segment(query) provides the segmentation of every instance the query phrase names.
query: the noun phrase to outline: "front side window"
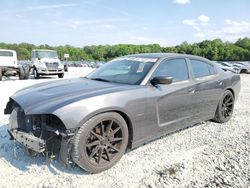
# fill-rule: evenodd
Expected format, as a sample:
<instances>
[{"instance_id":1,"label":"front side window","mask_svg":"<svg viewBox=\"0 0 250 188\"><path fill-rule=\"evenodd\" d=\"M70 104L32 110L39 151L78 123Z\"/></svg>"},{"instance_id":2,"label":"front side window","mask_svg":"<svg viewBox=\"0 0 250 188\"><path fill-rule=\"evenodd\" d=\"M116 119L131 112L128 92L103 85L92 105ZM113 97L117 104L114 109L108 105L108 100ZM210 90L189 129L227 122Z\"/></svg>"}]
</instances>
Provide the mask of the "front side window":
<instances>
[{"instance_id":1,"label":"front side window","mask_svg":"<svg viewBox=\"0 0 250 188\"><path fill-rule=\"evenodd\" d=\"M208 64L205 62L197 60L194 60L190 59L191 64L192 66L194 77L197 78L208 76L210 75L210 72Z\"/></svg>"},{"instance_id":2,"label":"front side window","mask_svg":"<svg viewBox=\"0 0 250 188\"><path fill-rule=\"evenodd\" d=\"M211 75L212 73L212 75L217 73L214 66L208 63L208 65L207 63L210 73Z\"/></svg>"},{"instance_id":3,"label":"front side window","mask_svg":"<svg viewBox=\"0 0 250 188\"><path fill-rule=\"evenodd\" d=\"M156 61L157 61L157 59L145 58L140 58L126 57L124 58L119 58L112 61L104 65L97 69L89 75L86 77L90 79L102 81L118 83L127 84L140 84Z\"/></svg>"},{"instance_id":4,"label":"front side window","mask_svg":"<svg viewBox=\"0 0 250 188\"><path fill-rule=\"evenodd\" d=\"M186 61L184 60L186 59L175 59L171 60L166 60L166 61L161 63L156 70L153 75L153 77L159 76L163 76L172 77L174 82L179 81L188 80L189 78L188 70Z\"/></svg>"},{"instance_id":5,"label":"front side window","mask_svg":"<svg viewBox=\"0 0 250 188\"><path fill-rule=\"evenodd\" d=\"M13 57L13 52L7 51L0 51L0 56L5 57Z\"/></svg>"}]
</instances>

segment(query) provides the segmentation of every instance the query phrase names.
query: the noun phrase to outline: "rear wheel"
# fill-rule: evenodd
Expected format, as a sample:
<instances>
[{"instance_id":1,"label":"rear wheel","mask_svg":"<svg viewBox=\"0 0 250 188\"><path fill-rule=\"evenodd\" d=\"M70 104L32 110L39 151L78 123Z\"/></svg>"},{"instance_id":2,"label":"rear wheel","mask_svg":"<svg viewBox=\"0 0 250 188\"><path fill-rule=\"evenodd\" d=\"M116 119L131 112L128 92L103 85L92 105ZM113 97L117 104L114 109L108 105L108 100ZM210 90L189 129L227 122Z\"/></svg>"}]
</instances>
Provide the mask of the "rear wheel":
<instances>
[{"instance_id":1,"label":"rear wheel","mask_svg":"<svg viewBox=\"0 0 250 188\"><path fill-rule=\"evenodd\" d=\"M245 69L243 69L239 72L242 74L247 74L247 70Z\"/></svg>"},{"instance_id":2,"label":"rear wheel","mask_svg":"<svg viewBox=\"0 0 250 188\"><path fill-rule=\"evenodd\" d=\"M72 157L75 163L85 170L91 173L97 173L108 169L115 165L120 159L124 153L127 147L128 141L128 130L127 125L124 119L118 114L114 112L108 112L95 116L85 123L79 130L75 137L73 144L72 153Z\"/></svg>"},{"instance_id":3,"label":"rear wheel","mask_svg":"<svg viewBox=\"0 0 250 188\"><path fill-rule=\"evenodd\" d=\"M228 91L225 91L220 101L219 102L215 115L214 120L215 121L219 123L223 123L229 121L233 113L234 105L234 97L231 91L227 90Z\"/></svg>"},{"instance_id":4,"label":"rear wheel","mask_svg":"<svg viewBox=\"0 0 250 188\"><path fill-rule=\"evenodd\" d=\"M64 73L60 73L62 74L58 74L58 78L63 78L64 77Z\"/></svg>"},{"instance_id":5,"label":"rear wheel","mask_svg":"<svg viewBox=\"0 0 250 188\"><path fill-rule=\"evenodd\" d=\"M24 69L25 75L25 76L26 81L29 77L30 70L29 67L25 67Z\"/></svg>"},{"instance_id":6,"label":"rear wheel","mask_svg":"<svg viewBox=\"0 0 250 188\"><path fill-rule=\"evenodd\" d=\"M20 67L19 70L19 80L24 80L25 78L25 72L23 67Z\"/></svg>"},{"instance_id":7,"label":"rear wheel","mask_svg":"<svg viewBox=\"0 0 250 188\"><path fill-rule=\"evenodd\" d=\"M68 65L64 65L64 71L67 72L68 72Z\"/></svg>"}]
</instances>

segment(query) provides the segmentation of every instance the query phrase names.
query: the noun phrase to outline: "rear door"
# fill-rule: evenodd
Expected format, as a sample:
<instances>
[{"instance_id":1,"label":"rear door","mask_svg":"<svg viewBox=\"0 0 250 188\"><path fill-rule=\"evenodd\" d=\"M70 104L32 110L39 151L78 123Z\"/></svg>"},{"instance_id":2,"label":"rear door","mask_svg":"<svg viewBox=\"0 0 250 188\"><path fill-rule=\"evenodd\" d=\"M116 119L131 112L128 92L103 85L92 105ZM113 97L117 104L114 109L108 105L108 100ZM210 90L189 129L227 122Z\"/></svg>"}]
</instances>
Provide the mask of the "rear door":
<instances>
[{"instance_id":1,"label":"rear door","mask_svg":"<svg viewBox=\"0 0 250 188\"><path fill-rule=\"evenodd\" d=\"M190 64L192 68L192 74L196 83L196 88L194 94L194 103L195 115L194 119L198 121L202 121L207 120L213 118L222 92L223 85L223 81L221 80L219 75L213 64L209 62L203 61L199 59L190 59Z\"/></svg>"},{"instance_id":2,"label":"rear door","mask_svg":"<svg viewBox=\"0 0 250 188\"><path fill-rule=\"evenodd\" d=\"M170 59L166 60L161 63L153 74L151 78L158 76L168 76L173 78L173 83L168 85L160 84L155 87L148 87L148 102L149 106L154 106L154 108L148 109L149 113L148 120L154 120L157 122L149 122L153 124L157 124L158 131L167 130L167 132L171 132L182 128L189 125L193 115L193 92L195 88L195 83L190 77L189 70L186 59L182 58L176 59Z\"/></svg>"}]
</instances>

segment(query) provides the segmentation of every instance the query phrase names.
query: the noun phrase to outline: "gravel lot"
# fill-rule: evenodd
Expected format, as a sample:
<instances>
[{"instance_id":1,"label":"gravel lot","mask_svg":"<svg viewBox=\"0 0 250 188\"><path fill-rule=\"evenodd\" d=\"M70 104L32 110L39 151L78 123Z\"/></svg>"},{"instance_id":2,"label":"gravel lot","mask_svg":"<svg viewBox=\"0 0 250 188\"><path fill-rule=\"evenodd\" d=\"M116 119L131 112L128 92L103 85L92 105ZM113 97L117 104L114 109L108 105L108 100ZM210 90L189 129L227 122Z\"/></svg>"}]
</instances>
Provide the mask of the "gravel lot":
<instances>
[{"instance_id":1,"label":"gravel lot","mask_svg":"<svg viewBox=\"0 0 250 188\"><path fill-rule=\"evenodd\" d=\"M209 122L205 122L182 131L157 140L125 154L118 164L109 170L95 175L87 174L75 166L65 167L56 160L47 163L46 158L43 156L32 158L27 155L23 147L10 141L7 133L8 117L3 115L3 110L7 101L9 96L17 90L30 85L41 82L48 81L48 79L20 81L16 79L0 82L1 97L0 103L0 187L100 187L104 188L117 187L146 187L150 188L157 187L250 187L250 80L250 75L241 75L242 88L240 95L235 107L234 115L228 123L220 124ZM73 69L71 68L65 77L73 77L85 74L92 70Z\"/></svg>"}]
</instances>

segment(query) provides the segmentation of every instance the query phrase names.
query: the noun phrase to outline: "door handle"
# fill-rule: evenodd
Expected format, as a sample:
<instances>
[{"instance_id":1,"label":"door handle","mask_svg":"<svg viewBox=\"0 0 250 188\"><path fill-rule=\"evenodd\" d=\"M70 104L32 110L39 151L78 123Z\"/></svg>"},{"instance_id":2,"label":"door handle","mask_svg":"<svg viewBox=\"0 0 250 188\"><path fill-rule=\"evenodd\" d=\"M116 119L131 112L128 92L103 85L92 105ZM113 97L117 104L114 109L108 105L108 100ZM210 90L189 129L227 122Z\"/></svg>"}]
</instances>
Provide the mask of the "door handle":
<instances>
[{"instance_id":1,"label":"door handle","mask_svg":"<svg viewBox=\"0 0 250 188\"><path fill-rule=\"evenodd\" d=\"M189 88L188 91L190 93L195 93L196 89L195 91L195 88Z\"/></svg>"},{"instance_id":2,"label":"door handle","mask_svg":"<svg viewBox=\"0 0 250 188\"><path fill-rule=\"evenodd\" d=\"M218 85L222 85L224 83L220 80L218 81L217 82Z\"/></svg>"}]
</instances>

